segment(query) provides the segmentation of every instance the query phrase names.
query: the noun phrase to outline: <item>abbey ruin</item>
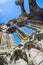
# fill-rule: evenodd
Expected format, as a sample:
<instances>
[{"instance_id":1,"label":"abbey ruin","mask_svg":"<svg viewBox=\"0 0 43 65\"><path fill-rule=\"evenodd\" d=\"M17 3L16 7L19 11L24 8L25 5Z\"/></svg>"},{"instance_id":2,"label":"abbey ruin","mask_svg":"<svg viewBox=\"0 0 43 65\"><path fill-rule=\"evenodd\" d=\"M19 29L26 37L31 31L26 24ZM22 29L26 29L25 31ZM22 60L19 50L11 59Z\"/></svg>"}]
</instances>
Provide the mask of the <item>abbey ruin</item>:
<instances>
[{"instance_id":1,"label":"abbey ruin","mask_svg":"<svg viewBox=\"0 0 43 65\"><path fill-rule=\"evenodd\" d=\"M29 2L30 14L26 13L25 9L24 8L24 0L16 0L15 2L17 6L18 4L21 8L22 14L17 18L9 21L8 23L4 24L0 24L0 65L43 65L43 9L42 9L37 5L36 0L29 0ZM27 26L26 27L36 30L34 31L37 31L31 34L28 34L27 32L20 28L23 26ZM21 44L17 45L14 39L13 38L12 33L15 32L17 34L21 41Z\"/></svg>"}]
</instances>

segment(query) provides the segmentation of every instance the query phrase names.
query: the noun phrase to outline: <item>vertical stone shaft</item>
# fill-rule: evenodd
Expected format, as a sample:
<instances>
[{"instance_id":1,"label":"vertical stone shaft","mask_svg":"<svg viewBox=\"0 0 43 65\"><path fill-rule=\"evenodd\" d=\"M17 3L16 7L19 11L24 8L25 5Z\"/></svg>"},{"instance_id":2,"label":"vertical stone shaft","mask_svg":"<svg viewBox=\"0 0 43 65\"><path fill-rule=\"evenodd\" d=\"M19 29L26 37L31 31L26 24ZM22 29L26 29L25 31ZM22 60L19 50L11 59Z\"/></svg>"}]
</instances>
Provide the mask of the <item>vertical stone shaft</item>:
<instances>
[{"instance_id":1,"label":"vertical stone shaft","mask_svg":"<svg viewBox=\"0 0 43 65\"><path fill-rule=\"evenodd\" d=\"M16 32L19 37L21 40L26 40L24 39L28 38L29 35L31 35L27 33L20 28L16 26Z\"/></svg>"},{"instance_id":2,"label":"vertical stone shaft","mask_svg":"<svg viewBox=\"0 0 43 65\"><path fill-rule=\"evenodd\" d=\"M26 13L25 9L24 8L24 0L16 0L16 4L20 6L21 8L22 13Z\"/></svg>"}]
</instances>

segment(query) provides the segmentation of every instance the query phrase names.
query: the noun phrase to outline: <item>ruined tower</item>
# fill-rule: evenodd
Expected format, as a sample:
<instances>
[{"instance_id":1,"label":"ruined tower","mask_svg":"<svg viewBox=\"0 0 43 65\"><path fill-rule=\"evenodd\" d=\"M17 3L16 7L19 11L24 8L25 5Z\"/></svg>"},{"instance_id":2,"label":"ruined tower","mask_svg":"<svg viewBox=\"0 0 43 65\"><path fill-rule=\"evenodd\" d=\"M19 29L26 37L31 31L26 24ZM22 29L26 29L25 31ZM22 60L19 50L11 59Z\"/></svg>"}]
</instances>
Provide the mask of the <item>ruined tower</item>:
<instances>
[{"instance_id":1,"label":"ruined tower","mask_svg":"<svg viewBox=\"0 0 43 65\"><path fill-rule=\"evenodd\" d=\"M37 5L36 0L29 0L30 14L27 14L24 8L24 0L16 0L16 2L15 3L21 7L22 13L17 19L10 20L8 23L4 24L0 24L0 65L5 65L3 64L10 65L43 65L43 9L42 9ZM27 32L20 28L23 26L25 26L32 29L36 30L36 32L32 34L28 34ZM21 44L19 45L18 46L12 36L13 31L14 32L17 34L21 41Z\"/></svg>"}]
</instances>

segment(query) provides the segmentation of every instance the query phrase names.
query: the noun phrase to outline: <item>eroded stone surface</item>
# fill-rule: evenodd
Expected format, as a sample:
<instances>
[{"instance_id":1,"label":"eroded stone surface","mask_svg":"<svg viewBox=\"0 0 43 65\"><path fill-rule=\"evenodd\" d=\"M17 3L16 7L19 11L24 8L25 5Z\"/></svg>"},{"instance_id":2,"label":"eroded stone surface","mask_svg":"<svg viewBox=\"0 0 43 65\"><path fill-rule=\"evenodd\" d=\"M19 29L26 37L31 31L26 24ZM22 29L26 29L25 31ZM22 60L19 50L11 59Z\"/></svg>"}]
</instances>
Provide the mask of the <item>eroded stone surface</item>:
<instances>
[{"instance_id":1,"label":"eroded stone surface","mask_svg":"<svg viewBox=\"0 0 43 65\"><path fill-rule=\"evenodd\" d=\"M27 14L24 8L24 0L16 0L16 4L20 6L22 11L22 14L16 19L10 20L8 23L4 24L0 24L0 65L43 65L43 11L42 13L43 9L40 9L37 5L36 0L29 0L29 5L30 3L29 7L30 5L30 14ZM22 26L26 26L31 28L35 30L36 30L36 32L32 34L29 34L25 32L25 31L21 29ZM21 41L21 44L19 45L18 46L13 38L12 33L15 32L17 34Z\"/></svg>"}]
</instances>

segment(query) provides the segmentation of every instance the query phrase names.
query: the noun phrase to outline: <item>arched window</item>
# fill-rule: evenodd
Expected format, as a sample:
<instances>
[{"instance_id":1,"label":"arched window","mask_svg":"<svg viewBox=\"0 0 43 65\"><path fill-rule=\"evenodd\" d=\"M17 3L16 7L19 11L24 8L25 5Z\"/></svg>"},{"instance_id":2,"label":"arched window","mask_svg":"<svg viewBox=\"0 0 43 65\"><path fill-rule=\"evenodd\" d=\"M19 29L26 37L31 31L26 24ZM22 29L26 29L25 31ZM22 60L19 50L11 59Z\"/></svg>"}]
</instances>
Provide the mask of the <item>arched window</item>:
<instances>
[{"instance_id":1,"label":"arched window","mask_svg":"<svg viewBox=\"0 0 43 65\"><path fill-rule=\"evenodd\" d=\"M36 31L26 26L22 26L21 28L28 33L31 34L35 32Z\"/></svg>"},{"instance_id":2,"label":"arched window","mask_svg":"<svg viewBox=\"0 0 43 65\"><path fill-rule=\"evenodd\" d=\"M13 33L12 34L14 39L16 43L16 44L20 44L21 42L20 38L19 38L15 32Z\"/></svg>"},{"instance_id":3,"label":"arched window","mask_svg":"<svg viewBox=\"0 0 43 65\"><path fill-rule=\"evenodd\" d=\"M40 8L43 8L43 0L36 0L37 3Z\"/></svg>"},{"instance_id":4,"label":"arched window","mask_svg":"<svg viewBox=\"0 0 43 65\"><path fill-rule=\"evenodd\" d=\"M24 0L24 7L26 12L29 13L30 13L29 4L29 0Z\"/></svg>"}]
</instances>

